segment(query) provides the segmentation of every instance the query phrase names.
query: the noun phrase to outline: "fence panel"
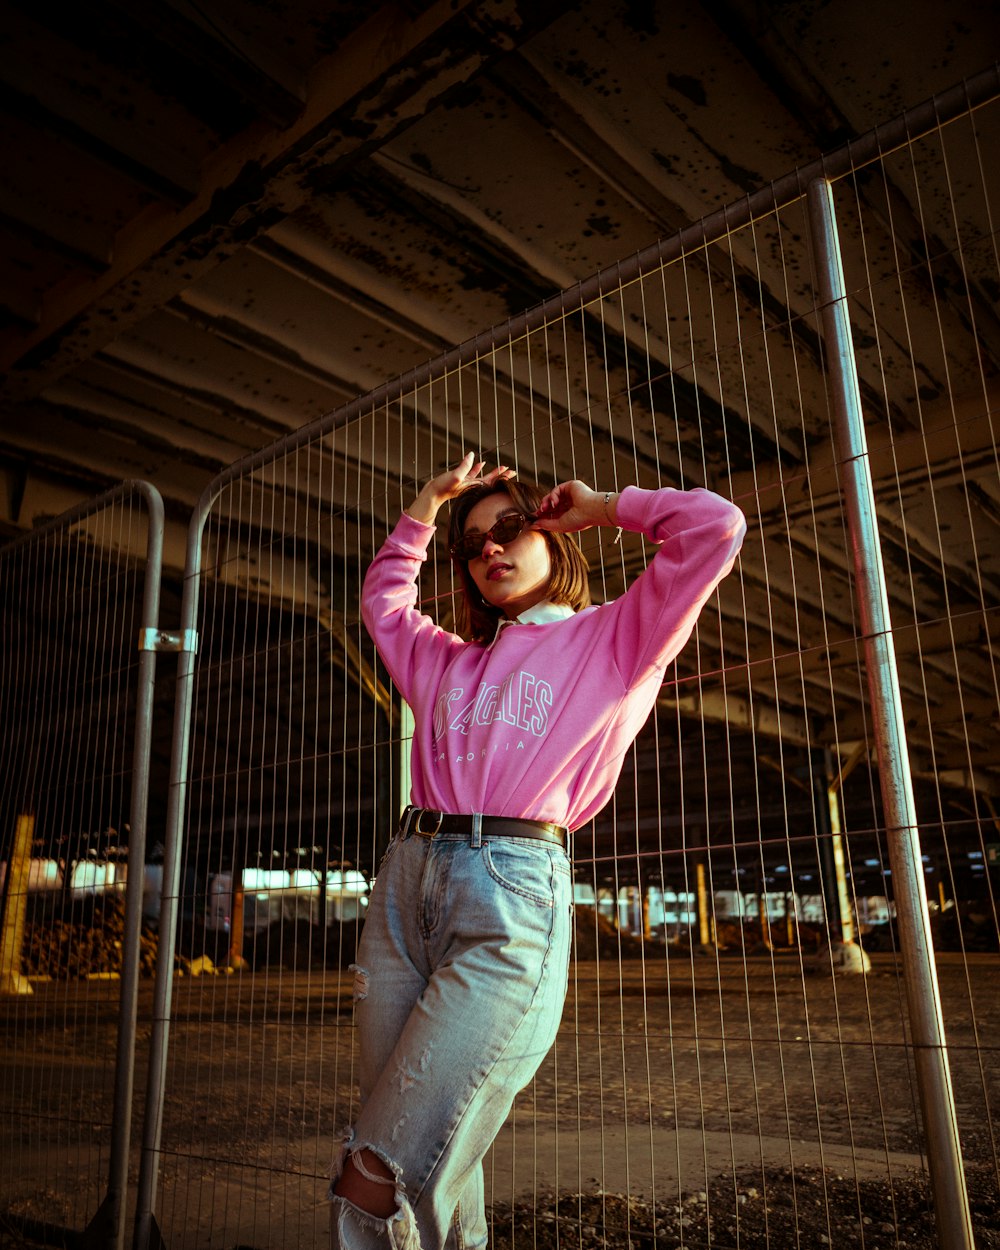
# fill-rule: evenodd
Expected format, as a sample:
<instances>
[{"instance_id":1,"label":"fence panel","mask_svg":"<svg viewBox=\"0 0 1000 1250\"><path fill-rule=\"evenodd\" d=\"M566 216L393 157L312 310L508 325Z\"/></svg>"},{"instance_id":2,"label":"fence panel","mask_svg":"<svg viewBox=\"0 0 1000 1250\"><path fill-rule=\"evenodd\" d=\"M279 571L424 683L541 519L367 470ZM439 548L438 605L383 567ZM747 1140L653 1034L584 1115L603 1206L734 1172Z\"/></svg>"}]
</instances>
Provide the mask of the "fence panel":
<instances>
[{"instance_id":1,"label":"fence panel","mask_svg":"<svg viewBox=\"0 0 1000 1250\"><path fill-rule=\"evenodd\" d=\"M0 845L3 849L3 943L0 964L0 1024L4 1038L0 1226L57 1244L85 1229L97 1245L123 1244L139 977L152 972L156 947L141 940L151 719L164 512L158 491L143 482L127 482L0 550L0 606L3 653L0 659Z\"/></svg>"},{"instance_id":2,"label":"fence panel","mask_svg":"<svg viewBox=\"0 0 1000 1250\"><path fill-rule=\"evenodd\" d=\"M789 1243L912 1245L934 1237L912 1013L935 1008L903 975L875 730L852 572L853 533L844 510L807 210L797 196L688 241L615 283L601 279L435 363L402 387L387 387L233 470L208 495L187 821L177 906L183 958L243 971L174 985L158 1215L167 1245L310 1244L325 1237L324 1173L356 1106L350 964L370 882L406 793L409 720L358 617L360 579L387 530L423 481L471 448L543 482L578 476L600 487L708 484L741 504L751 524L738 569L711 600L629 756L611 806L575 835L576 940L567 1007L557 1043L486 1160L494 1244ZM997 923L988 859L996 770L997 463L993 416L996 163L998 110L995 104L892 151L862 143L856 172L836 185L859 376L913 775L962 1146L980 1228L996 1205L997 1155L990 1125L996 1103ZM649 559L640 539L601 530L582 534L597 600L616 597ZM421 607L447 628L455 622L455 586L440 539L420 578Z\"/></svg>"},{"instance_id":3,"label":"fence panel","mask_svg":"<svg viewBox=\"0 0 1000 1250\"><path fill-rule=\"evenodd\" d=\"M895 919L900 878L876 747L885 707L871 704L853 571L856 534L844 509L817 286L800 170L789 193L721 214L638 261L561 297L233 468L210 488L192 526L179 684L195 715L178 717L159 941L179 954L179 974L161 957L156 990L136 1241L187 1247L322 1245L326 1169L357 1108L351 964L372 878L406 794L409 718L359 620L360 579L387 531L421 482L472 447L543 482L578 476L601 487L707 484L741 504L751 525L738 568L709 603L628 757L612 804L574 837L576 928L569 997L557 1042L485 1161L494 1245L821 1244L883 1246L933 1244L921 1041L912 1020L935 1005L904 973ZM998 104L980 102L950 125L899 126L827 162L834 186L922 858L908 876L925 878L961 1149L978 1234L998 1218L996 1138L998 1005L996 676L1000 491L995 430ZM12 1195L7 1207L79 1228L100 1196L99 1150L109 1099L101 981L48 992L63 1036L31 1015L43 992L3 1002L22 1103L38 1094L21 1154L69 1145L80 1157L70 1198L61 1172ZM70 819L58 837L111 823L127 768L111 722L88 711L67 719L80 749L45 752ZM75 682L107 701L99 649L45 627L29 662L4 654L6 691L29 666L41 684L30 723L4 746L16 776L26 741L45 742ZM641 539L604 530L582 534L596 600L617 597L649 559ZM74 589L97 544L52 553L52 574L12 584L19 605ZM455 622L455 583L440 538L420 580L421 606L447 628ZM7 789L4 828L13 832L33 796ZM94 762L95 743L108 747L117 767Z\"/></svg>"}]
</instances>

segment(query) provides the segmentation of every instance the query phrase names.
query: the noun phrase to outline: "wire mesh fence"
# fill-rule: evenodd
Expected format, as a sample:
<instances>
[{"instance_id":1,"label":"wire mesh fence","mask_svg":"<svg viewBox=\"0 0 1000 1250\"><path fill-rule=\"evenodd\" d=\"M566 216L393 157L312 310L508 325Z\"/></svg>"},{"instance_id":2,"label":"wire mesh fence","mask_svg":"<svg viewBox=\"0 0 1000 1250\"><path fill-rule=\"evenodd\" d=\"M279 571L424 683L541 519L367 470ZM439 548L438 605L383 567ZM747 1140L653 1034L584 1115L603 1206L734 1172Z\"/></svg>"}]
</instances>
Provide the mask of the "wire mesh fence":
<instances>
[{"instance_id":1,"label":"wire mesh fence","mask_svg":"<svg viewBox=\"0 0 1000 1250\"><path fill-rule=\"evenodd\" d=\"M143 482L122 485L0 551L0 596L3 648L0 688L0 830L2 893L2 946L0 950L0 1027L3 1031L2 1230L60 1239L98 1228L111 1237L123 1236L130 1139L138 983L155 965L155 944L141 935L152 700L163 528L159 493Z\"/></svg>"},{"instance_id":2,"label":"wire mesh fence","mask_svg":"<svg viewBox=\"0 0 1000 1250\"><path fill-rule=\"evenodd\" d=\"M407 794L410 718L359 619L360 581L386 533L422 483L470 449L542 483L578 477L599 488L707 485L742 506L750 526L737 569L720 587L670 671L608 807L574 834L575 946L559 1039L485 1160L494 1245L919 1245L962 1244L962 1212L933 1212L927 1183L941 1142L930 1130L923 1017L944 1019L959 1141L978 1243L989 1245L997 1207L998 868L997 625L1000 600L1000 470L996 445L998 105L990 102L846 160L832 187L868 453L843 454L805 186L644 261L576 290L248 460L218 479L192 525L183 627L198 632L178 677L193 709L191 739L176 736L172 796L183 836L168 847L162 906L177 964L160 963L140 1176L137 1244L147 1244L152 1219L168 1247L324 1245L326 1175L340 1137L357 1112L352 963L372 881ZM904 881L898 829L886 810L885 707L873 703L856 559L858 533L843 503L853 458L870 468L916 816ZM651 556L639 536L600 529L581 534L596 601L617 598ZM934 948L932 995L908 976L899 905L916 883ZM420 578L420 609L453 629L458 595L440 533ZM75 1056L79 1073L97 1071L102 1057L90 1041ZM74 986L85 1017L98 991ZM69 1106L69 1084L45 1096Z\"/></svg>"},{"instance_id":3,"label":"wire mesh fence","mask_svg":"<svg viewBox=\"0 0 1000 1250\"><path fill-rule=\"evenodd\" d=\"M599 487L708 484L740 503L751 522L738 573L723 584L669 677L608 809L574 836L577 924L570 997L559 1041L486 1161L496 1240L675 1238L730 1244L746 1229L904 1242L926 1159L914 1050L898 943L891 861L854 586L805 205L800 199L648 271L452 358L399 394L362 401L294 446L279 446L225 483L210 520L200 656L186 879L244 881L243 922L214 940L222 958L254 966L253 981L189 990L213 1023L171 1047L169 1089L189 1080L239 1103L240 1149L191 1148L188 1116L164 1120L164 1144L178 1180L163 1192L163 1227L186 1228L199 1179L216 1214L220 1170L232 1187L234 1215L267 1225L278 1202L299 1212L299 1236L323 1238L322 1174L356 1108L348 965L366 900L361 889L349 914L330 905L356 872L370 881L406 793L407 717L359 621L359 583L387 529L425 480L472 448L543 483L578 476ZM914 774L966 1163L996 1177L996 1150L989 1125L997 1094L987 1024L994 1014L996 926L982 814L990 812L996 704L989 622L995 607L996 454L985 338L996 271L990 162L996 116L983 110L857 172L836 190L907 724L916 730ZM581 536L598 598L615 598L647 561L642 543L594 531ZM456 618L455 585L440 541L421 578L421 608L448 629ZM977 176L946 184L951 144ZM908 177L906 229L890 214ZM256 1033L245 1018L248 983L259 1004ZM964 753L966 768L942 769L942 751Z\"/></svg>"}]
</instances>

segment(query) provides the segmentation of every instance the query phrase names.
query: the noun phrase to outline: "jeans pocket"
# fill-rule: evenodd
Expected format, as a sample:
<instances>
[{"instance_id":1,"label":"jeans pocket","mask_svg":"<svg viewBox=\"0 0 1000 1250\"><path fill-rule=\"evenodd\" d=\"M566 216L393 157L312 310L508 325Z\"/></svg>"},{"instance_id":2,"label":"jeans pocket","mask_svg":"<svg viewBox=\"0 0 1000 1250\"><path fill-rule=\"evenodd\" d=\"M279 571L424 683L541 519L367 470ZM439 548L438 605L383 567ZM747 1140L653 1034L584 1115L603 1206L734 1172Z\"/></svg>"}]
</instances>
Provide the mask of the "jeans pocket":
<instances>
[{"instance_id":1,"label":"jeans pocket","mask_svg":"<svg viewBox=\"0 0 1000 1250\"><path fill-rule=\"evenodd\" d=\"M382 856L374 875L377 877L387 866L402 839L397 831L391 839Z\"/></svg>"},{"instance_id":2,"label":"jeans pocket","mask_svg":"<svg viewBox=\"0 0 1000 1250\"><path fill-rule=\"evenodd\" d=\"M491 878L504 889L541 907L552 909L563 892L560 886L564 877L568 882L570 873L568 861L563 852L554 850L545 844L528 840L500 839L484 843L482 850L485 866Z\"/></svg>"}]
</instances>

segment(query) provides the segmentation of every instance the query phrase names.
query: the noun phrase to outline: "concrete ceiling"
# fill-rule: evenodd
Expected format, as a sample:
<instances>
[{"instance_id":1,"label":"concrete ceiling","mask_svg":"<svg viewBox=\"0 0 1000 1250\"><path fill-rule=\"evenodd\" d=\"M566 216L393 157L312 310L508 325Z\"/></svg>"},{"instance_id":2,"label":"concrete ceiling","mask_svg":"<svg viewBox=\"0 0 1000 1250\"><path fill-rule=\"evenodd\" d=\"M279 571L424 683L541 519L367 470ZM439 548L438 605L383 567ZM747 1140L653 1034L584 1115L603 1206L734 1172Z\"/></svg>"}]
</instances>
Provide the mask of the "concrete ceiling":
<instances>
[{"instance_id":1,"label":"concrete ceiling","mask_svg":"<svg viewBox=\"0 0 1000 1250\"><path fill-rule=\"evenodd\" d=\"M5 153L0 216L0 534L15 534L124 478L145 478L159 487L178 533L208 481L236 459L797 167L992 64L1000 45L1000 16L991 0L701 0L684 7L654 0L402 0L395 4L308 0L93 0L85 6L8 0L0 20L0 91ZM811 740L807 713L774 696L778 653L787 654L803 689L822 690L829 732L850 745L868 736L857 680L853 622L836 475L823 451L822 400L814 427L728 426L726 447L709 451L709 477L727 464L726 488L758 494L781 522L808 517L789 549L826 582L798 578L795 605L772 610L766 544L747 549L743 569L760 602L723 602L723 614L747 622L748 688L666 692L667 706L798 742ZM909 695L927 716L954 688L958 646L971 656L968 698L982 701L983 759L994 734L1000 575L1000 489L985 394L995 394L1000 348L994 261L971 289L978 338L958 363L978 370L959 448L947 430L909 465L884 445L887 470L912 493L907 507L883 518L898 567L904 645L915 657ZM962 538L936 539L937 507L924 489L929 456L940 490L962 489L955 506L975 508L978 559ZM968 776L966 706L954 708L953 758L936 757L927 727L917 735L927 777L944 768ZM915 374L902 354L888 412L905 426ZM780 462L798 464L810 443L811 481L774 492ZM919 385L946 406L964 398L929 367ZM385 481L406 479L406 433L386 454ZM892 211L917 212L902 179ZM995 760L977 788L1000 790Z\"/></svg>"},{"instance_id":2,"label":"concrete ceiling","mask_svg":"<svg viewBox=\"0 0 1000 1250\"><path fill-rule=\"evenodd\" d=\"M751 190L980 69L999 45L1000 23L992 3L708 0L682 8L649 0L417 2L381 5L313 0L165 0L143 5L107 0L77 6L13 1L0 17L0 92L6 161L0 200L0 521L20 529L124 477L148 478L183 517L210 478L229 463L457 342Z\"/></svg>"}]
</instances>

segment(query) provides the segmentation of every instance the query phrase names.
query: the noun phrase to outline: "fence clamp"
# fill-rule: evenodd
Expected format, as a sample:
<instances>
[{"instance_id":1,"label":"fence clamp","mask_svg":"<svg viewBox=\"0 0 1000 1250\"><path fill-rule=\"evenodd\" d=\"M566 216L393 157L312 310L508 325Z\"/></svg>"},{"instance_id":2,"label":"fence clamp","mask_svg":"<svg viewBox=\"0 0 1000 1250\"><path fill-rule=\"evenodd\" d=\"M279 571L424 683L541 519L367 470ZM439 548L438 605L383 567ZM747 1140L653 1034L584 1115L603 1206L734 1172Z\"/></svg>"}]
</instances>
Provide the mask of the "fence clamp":
<instances>
[{"instance_id":1,"label":"fence clamp","mask_svg":"<svg viewBox=\"0 0 1000 1250\"><path fill-rule=\"evenodd\" d=\"M139 646L139 651L168 652L186 652L197 653L199 640L197 630L185 630L178 633L173 633L153 628L147 628L140 631Z\"/></svg>"}]
</instances>

